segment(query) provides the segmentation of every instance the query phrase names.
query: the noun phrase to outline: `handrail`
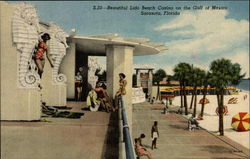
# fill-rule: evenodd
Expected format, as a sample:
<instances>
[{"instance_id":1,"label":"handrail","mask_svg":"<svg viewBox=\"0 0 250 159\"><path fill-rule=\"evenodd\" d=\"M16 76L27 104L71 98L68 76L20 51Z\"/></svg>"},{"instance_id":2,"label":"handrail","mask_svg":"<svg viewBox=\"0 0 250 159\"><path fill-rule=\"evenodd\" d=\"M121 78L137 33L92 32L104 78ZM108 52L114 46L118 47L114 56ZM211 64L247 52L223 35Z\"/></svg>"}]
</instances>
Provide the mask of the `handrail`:
<instances>
[{"instance_id":1,"label":"handrail","mask_svg":"<svg viewBox=\"0 0 250 159\"><path fill-rule=\"evenodd\" d=\"M122 120L123 126L122 124L123 130L123 142L125 142L126 159L133 159L137 158L135 156L134 147L132 143L131 137L129 129L129 125L128 125L126 113L124 105L124 102L122 96L121 96L117 99L119 99L119 107L121 114Z\"/></svg>"}]
</instances>

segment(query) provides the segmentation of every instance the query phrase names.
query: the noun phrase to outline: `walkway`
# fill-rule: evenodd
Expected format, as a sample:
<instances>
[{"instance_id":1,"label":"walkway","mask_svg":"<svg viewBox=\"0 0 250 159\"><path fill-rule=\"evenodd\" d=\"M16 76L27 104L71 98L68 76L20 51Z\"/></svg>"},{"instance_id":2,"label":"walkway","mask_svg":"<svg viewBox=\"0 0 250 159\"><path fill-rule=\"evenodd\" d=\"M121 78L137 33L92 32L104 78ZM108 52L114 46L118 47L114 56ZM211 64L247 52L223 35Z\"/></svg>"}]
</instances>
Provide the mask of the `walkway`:
<instances>
[{"instance_id":1,"label":"walkway","mask_svg":"<svg viewBox=\"0 0 250 159\"><path fill-rule=\"evenodd\" d=\"M117 124L113 123L116 121L116 114L112 114L104 112L98 112L82 111L81 109L84 105L84 103L74 102L68 102L68 107L72 107L71 112L84 112L85 114L79 119L53 118L43 118L52 122L1 122L1 158L4 159L90 159L117 158L118 154L118 139Z\"/></svg>"},{"instance_id":2,"label":"walkway","mask_svg":"<svg viewBox=\"0 0 250 159\"><path fill-rule=\"evenodd\" d=\"M216 136L204 130L200 130L190 131L187 130L187 122L185 118L180 115L174 113L162 114L163 105L157 104L151 105L146 102L145 103L137 104L133 106L133 138L138 137L142 132L147 136L143 141L149 151L152 153L153 159L212 159L224 159L226 158L231 159L235 159L250 158L245 156L247 152L249 156L249 150L236 143L229 139L225 137ZM160 136L157 142L158 149L151 150L151 140L150 135L152 126L154 121L158 121L158 125ZM140 158L146 158L145 156ZM244 152L239 152L239 150L242 151ZM228 145L231 144L232 146Z\"/></svg>"}]
</instances>

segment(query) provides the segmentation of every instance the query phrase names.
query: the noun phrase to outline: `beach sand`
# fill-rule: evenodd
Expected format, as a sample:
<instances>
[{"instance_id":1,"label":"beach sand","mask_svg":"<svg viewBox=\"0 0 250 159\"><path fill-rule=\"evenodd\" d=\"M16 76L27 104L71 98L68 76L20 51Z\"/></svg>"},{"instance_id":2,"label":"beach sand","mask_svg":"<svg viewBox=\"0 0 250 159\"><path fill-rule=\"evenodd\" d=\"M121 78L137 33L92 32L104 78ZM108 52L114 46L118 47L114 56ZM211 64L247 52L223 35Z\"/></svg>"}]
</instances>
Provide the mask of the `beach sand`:
<instances>
[{"instance_id":1,"label":"beach sand","mask_svg":"<svg viewBox=\"0 0 250 159\"><path fill-rule=\"evenodd\" d=\"M231 125L232 117L238 113L239 112L248 112L249 114L249 92L247 91L243 91L236 95L225 95L224 98L224 103L228 108L228 114L224 116L224 135L245 147L249 149L250 145L250 131L240 132L233 130ZM211 102L205 105L204 116L203 115L204 120L199 120L200 126L205 129L214 133L219 134L218 130L219 124L219 118L215 111L218 105L217 104L217 99L216 95L207 95L206 98ZM202 95L198 95L197 98L197 114L196 118L199 114L201 109L201 104L198 104L200 99L204 96ZM237 104L228 104L228 100L233 97L239 98ZM178 106L176 105L180 105L180 98L178 95L173 101L173 105ZM188 107L190 106L191 96L192 95L188 95L187 98L188 103ZM247 97L244 101L244 95L247 95ZM190 108L189 111L191 113L193 112Z\"/></svg>"}]
</instances>

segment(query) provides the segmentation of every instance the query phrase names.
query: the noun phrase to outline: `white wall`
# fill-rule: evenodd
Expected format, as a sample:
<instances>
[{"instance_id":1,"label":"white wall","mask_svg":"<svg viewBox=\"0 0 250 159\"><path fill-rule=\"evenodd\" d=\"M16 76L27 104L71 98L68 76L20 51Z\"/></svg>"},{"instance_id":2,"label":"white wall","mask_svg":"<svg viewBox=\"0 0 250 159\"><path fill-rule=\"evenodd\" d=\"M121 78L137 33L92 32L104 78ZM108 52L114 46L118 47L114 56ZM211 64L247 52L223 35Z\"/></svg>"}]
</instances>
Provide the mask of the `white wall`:
<instances>
[{"instance_id":1,"label":"white wall","mask_svg":"<svg viewBox=\"0 0 250 159\"><path fill-rule=\"evenodd\" d=\"M67 52L62 61L61 66L59 71L65 75L66 75L67 79L67 84L66 82L67 88L67 98L73 99L74 97L75 99L75 59L76 54L75 50L76 48L75 43L69 43L69 49L68 47Z\"/></svg>"},{"instance_id":2,"label":"white wall","mask_svg":"<svg viewBox=\"0 0 250 159\"><path fill-rule=\"evenodd\" d=\"M18 67L20 52L18 52L12 42L11 20L14 10L13 5L2 1L0 1L0 48L1 68L0 66L1 72L1 120L40 120L41 109L40 105L41 93L38 88L36 89L24 89L18 88Z\"/></svg>"}]
</instances>

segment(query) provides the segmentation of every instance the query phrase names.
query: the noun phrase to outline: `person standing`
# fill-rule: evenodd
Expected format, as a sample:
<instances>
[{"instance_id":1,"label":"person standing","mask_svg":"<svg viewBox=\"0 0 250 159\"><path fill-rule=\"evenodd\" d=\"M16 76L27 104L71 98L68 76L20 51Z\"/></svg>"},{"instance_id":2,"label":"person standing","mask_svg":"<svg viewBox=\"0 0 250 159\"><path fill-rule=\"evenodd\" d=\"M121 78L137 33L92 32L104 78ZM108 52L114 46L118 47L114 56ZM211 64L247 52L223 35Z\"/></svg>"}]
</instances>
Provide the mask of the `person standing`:
<instances>
[{"instance_id":1,"label":"person standing","mask_svg":"<svg viewBox=\"0 0 250 159\"><path fill-rule=\"evenodd\" d=\"M159 135L158 126L157 127L158 123L157 121L154 121L154 125L152 127L151 132L152 142L152 146L151 147L153 151L154 148L157 149L156 145L157 139L158 137L159 139Z\"/></svg>"},{"instance_id":2,"label":"person standing","mask_svg":"<svg viewBox=\"0 0 250 159\"><path fill-rule=\"evenodd\" d=\"M83 80L81 75L80 72L77 72L77 75L75 77L75 83L77 94L77 99L75 100L81 101L82 87L82 82Z\"/></svg>"},{"instance_id":3,"label":"person standing","mask_svg":"<svg viewBox=\"0 0 250 159\"><path fill-rule=\"evenodd\" d=\"M90 69L86 66L82 66L80 67L79 67L78 71L80 72L80 76L81 75L83 80L82 81L82 87L81 100L85 101L88 95L88 93L92 90L92 86L89 84L87 78L88 80L88 69Z\"/></svg>"}]
</instances>

